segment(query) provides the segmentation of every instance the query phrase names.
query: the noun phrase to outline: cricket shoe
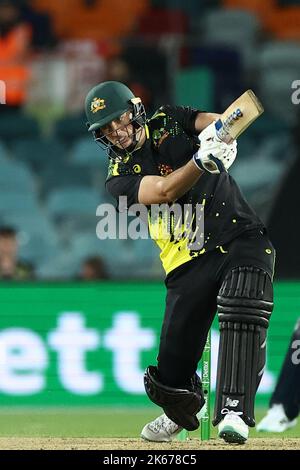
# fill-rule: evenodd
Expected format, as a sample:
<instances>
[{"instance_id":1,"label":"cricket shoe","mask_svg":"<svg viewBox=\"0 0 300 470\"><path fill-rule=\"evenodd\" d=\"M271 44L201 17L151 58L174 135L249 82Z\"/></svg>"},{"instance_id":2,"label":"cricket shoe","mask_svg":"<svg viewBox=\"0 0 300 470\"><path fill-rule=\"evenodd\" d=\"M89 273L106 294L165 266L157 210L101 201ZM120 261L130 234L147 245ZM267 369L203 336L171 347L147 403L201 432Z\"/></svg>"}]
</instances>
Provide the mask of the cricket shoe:
<instances>
[{"instance_id":1,"label":"cricket shoe","mask_svg":"<svg viewBox=\"0 0 300 470\"><path fill-rule=\"evenodd\" d=\"M241 414L240 412L228 411L223 420L219 423L218 430L218 437L223 439L225 442L232 443L243 444L247 441L249 433L248 427L239 415Z\"/></svg>"},{"instance_id":2,"label":"cricket shoe","mask_svg":"<svg viewBox=\"0 0 300 470\"><path fill-rule=\"evenodd\" d=\"M297 419L289 420L285 413L284 408L282 404L274 404L268 411L265 417L259 423L256 428L258 432L279 432L277 433L283 432L290 428L294 427L297 423Z\"/></svg>"},{"instance_id":3,"label":"cricket shoe","mask_svg":"<svg viewBox=\"0 0 300 470\"><path fill-rule=\"evenodd\" d=\"M146 440L156 442L170 442L181 432L182 428L175 423L164 414L163 414L157 418L153 421L145 425L141 433L141 437Z\"/></svg>"}]
</instances>

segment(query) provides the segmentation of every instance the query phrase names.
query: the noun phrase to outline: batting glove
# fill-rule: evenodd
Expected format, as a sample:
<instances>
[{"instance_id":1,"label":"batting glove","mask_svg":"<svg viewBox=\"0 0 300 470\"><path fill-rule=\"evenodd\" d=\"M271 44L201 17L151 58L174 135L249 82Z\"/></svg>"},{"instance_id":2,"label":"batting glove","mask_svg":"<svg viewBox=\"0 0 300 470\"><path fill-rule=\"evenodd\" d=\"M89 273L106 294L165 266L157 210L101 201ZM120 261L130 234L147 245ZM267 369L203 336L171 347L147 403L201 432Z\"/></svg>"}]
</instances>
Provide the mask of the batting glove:
<instances>
[{"instance_id":1,"label":"batting glove","mask_svg":"<svg viewBox=\"0 0 300 470\"><path fill-rule=\"evenodd\" d=\"M214 123L211 124L199 134L200 148L193 158L196 165L199 168L214 174L218 174L224 171L227 171L233 163L237 154L237 142L235 140L229 145L219 140L215 133Z\"/></svg>"}]
</instances>

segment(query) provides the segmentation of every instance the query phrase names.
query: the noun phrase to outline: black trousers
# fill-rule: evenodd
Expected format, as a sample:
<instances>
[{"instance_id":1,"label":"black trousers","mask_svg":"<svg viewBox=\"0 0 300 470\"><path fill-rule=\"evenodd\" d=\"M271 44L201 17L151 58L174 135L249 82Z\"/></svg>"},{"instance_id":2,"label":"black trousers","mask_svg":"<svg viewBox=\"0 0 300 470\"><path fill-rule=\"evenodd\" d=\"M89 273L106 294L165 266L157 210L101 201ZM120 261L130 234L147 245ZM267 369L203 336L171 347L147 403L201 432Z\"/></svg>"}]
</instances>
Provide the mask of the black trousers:
<instances>
[{"instance_id":1,"label":"black trousers","mask_svg":"<svg viewBox=\"0 0 300 470\"><path fill-rule=\"evenodd\" d=\"M262 231L257 229L244 233L220 249L216 249L182 265L174 270L167 276L165 281L167 292L165 314L161 333L158 360L158 366L161 382L172 387L185 388L190 385L190 380L196 371L201 358L207 335L217 310L217 295L227 273L234 267L253 266L263 269L273 278L275 251L267 235Z\"/></svg>"},{"instance_id":2,"label":"black trousers","mask_svg":"<svg viewBox=\"0 0 300 470\"><path fill-rule=\"evenodd\" d=\"M286 354L278 380L274 391L270 401L270 407L274 404L282 404L286 413L287 417L291 420L295 419L300 414L300 355L299 351L300 345L300 320L299 318L291 338L288 350Z\"/></svg>"}]
</instances>

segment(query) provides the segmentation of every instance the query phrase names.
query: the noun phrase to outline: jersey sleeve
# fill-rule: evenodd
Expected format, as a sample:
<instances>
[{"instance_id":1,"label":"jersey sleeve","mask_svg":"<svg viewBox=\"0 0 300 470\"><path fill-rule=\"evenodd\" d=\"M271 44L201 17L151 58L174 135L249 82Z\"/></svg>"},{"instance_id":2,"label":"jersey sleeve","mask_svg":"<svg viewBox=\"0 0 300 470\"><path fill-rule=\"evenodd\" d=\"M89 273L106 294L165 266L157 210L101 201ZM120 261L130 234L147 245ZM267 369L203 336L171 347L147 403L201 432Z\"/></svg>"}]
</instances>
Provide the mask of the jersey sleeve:
<instances>
[{"instance_id":1,"label":"jersey sleeve","mask_svg":"<svg viewBox=\"0 0 300 470\"><path fill-rule=\"evenodd\" d=\"M189 135L193 136L199 134L195 128L195 121L198 113L205 112L191 107L165 105L162 110L173 117L182 127L185 132Z\"/></svg>"},{"instance_id":2,"label":"jersey sleeve","mask_svg":"<svg viewBox=\"0 0 300 470\"><path fill-rule=\"evenodd\" d=\"M106 181L106 188L111 195L118 201L120 196L127 196L127 208L133 204L138 203L138 193L140 184L143 176L139 175L127 175L125 176L115 176L111 178Z\"/></svg>"}]
</instances>

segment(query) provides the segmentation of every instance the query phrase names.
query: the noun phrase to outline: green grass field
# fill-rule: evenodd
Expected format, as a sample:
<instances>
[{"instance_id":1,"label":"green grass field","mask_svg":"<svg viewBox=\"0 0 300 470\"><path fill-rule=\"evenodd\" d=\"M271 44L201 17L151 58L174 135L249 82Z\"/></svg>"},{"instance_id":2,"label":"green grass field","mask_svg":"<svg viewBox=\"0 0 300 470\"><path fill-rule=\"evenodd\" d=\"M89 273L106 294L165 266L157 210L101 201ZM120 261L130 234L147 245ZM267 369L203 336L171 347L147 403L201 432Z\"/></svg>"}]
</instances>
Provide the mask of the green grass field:
<instances>
[{"instance_id":1,"label":"green grass field","mask_svg":"<svg viewBox=\"0 0 300 470\"><path fill-rule=\"evenodd\" d=\"M139 437L140 431L145 424L158 416L160 412L158 408L152 407L147 408L136 409L122 408L104 408L76 409L72 408L52 409L16 409L0 408L0 437L58 437L65 438L69 437L86 438L135 438ZM250 437L260 438L276 437L285 438L300 438L300 419L296 427L282 434L264 433L257 433L255 430L251 430ZM257 423L265 412L265 410L261 409L256 412ZM199 436L199 431L191 433L191 437L195 437ZM213 427L212 432L212 437L216 437L216 431Z\"/></svg>"}]
</instances>

